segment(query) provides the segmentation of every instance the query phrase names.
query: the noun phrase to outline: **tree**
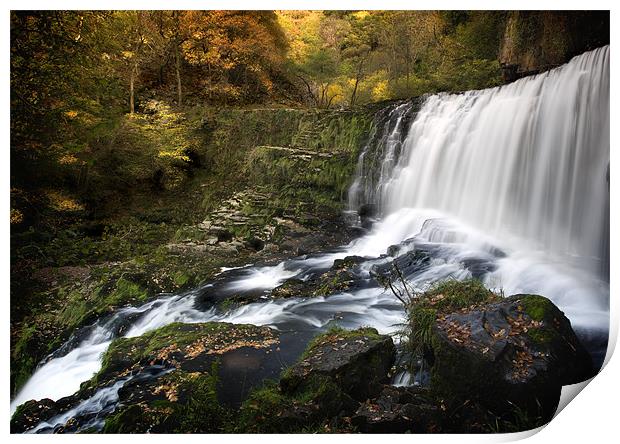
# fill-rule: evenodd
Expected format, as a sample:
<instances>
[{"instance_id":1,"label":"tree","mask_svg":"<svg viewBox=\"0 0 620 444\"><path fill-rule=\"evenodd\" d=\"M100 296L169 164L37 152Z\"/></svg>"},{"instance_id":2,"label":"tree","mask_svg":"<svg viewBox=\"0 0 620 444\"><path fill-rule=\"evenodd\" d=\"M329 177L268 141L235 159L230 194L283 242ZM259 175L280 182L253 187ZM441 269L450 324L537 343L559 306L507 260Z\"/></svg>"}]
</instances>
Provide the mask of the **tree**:
<instances>
[{"instance_id":1,"label":"tree","mask_svg":"<svg viewBox=\"0 0 620 444\"><path fill-rule=\"evenodd\" d=\"M157 32L157 24L153 21L153 17L147 11L119 11L114 14L115 27L117 31L117 50L115 55L121 75L127 79L129 90L129 111L132 115L135 111L135 90L143 66L147 65L162 54L162 48L165 44L165 38Z\"/></svg>"},{"instance_id":2,"label":"tree","mask_svg":"<svg viewBox=\"0 0 620 444\"><path fill-rule=\"evenodd\" d=\"M274 88L274 80L282 72L285 57L286 41L273 12L265 11L188 11L182 15L182 27L187 30L188 36L181 44L182 53L189 64L199 69L203 76L203 84L208 97L229 97L236 101L272 95Z\"/></svg>"}]
</instances>

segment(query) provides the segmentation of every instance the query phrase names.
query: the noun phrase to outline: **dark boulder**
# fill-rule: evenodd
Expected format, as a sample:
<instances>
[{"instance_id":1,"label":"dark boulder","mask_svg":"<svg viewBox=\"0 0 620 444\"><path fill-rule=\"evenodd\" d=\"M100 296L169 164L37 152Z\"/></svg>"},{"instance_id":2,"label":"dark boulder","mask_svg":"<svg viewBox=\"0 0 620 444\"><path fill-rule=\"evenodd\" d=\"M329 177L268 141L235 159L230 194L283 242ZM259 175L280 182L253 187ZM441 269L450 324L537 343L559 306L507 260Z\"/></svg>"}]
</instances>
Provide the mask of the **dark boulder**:
<instances>
[{"instance_id":1,"label":"dark boulder","mask_svg":"<svg viewBox=\"0 0 620 444\"><path fill-rule=\"evenodd\" d=\"M45 421L58 414L58 408L55 402L50 399L37 400L30 400L18 407L10 422L10 433L22 433L34 427L41 421Z\"/></svg>"},{"instance_id":2,"label":"dark boulder","mask_svg":"<svg viewBox=\"0 0 620 444\"><path fill-rule=\"evenodd\" d=\"M364 401L380 392L382 385L386 380L394 359L395 348L391 337L378 334L377 330L370 328L351 331L338 330L321 336L313 341L300 361L285 372L280 381L280 386L284 394L293 394L301 392L318 379L323 380L330 380L346 394L358 401Z\"/></svg>"},{"instance_id":3,"label":"dark boulder","mask_svg":"<svg viewBox=\"0 0 620 444\"><path fill-rule=\"evenodd\" d=\"M499 414L514 410L515 406L531 416L537 415L550 419L557 408L562 385L578 383L592 376L592 363L589 355L580 343L564 314L548 299L535 295L514 295L498 302L439 316L432 332L433 363L431 384L434 391L445 399L472 400Z\"/></svg>"},{"instance_id":4,"label":"dark boulder","mask_svg":"<svg viewBox=\"0 0 620 444\"><path fill-rule=\"evenodd\" d=\"M84 383L76 394L59 400L30 401L19 407L11 420L11 430L16 433L28 431L44 420L50 424L41 431L60 433L102 429L106 432L221 432L224 425L220 419L224 413L239 405L253 386L260 384L264 378L277 377L287 359L279 355L279 334L268 327L213 322L198 324L175 323L134 338L121 338L114 340L103 357L102 369L90 380ZM104 404L99 402L97 411L79 407L87 400L101 391L114 386L118 396L106 396ZM190 410L200 407L200 417L189 425L186 416ZM58 416L72 409L71 417ZM140 417L143 423L136 423L135 417Z\"/></svg>"},{"instance_id":5,"label":"dark boulder","mask_svg":"<svg viewBox=\"0 0 620 444\"><path fill-rule=\"evenodd\" d=\"M338 264L344 268L336 268L336 266L326 272L307 280L292 278L285 281L279 286L275 288L271 291L271 296L276 299L292 297L307 298L321 296L327 296L352 289L359 281L355 274L347 268L347 264Z\"/></svg>"},{"instance_id":6,"label":"dark boulder","mask_svg":"<svg viewBox=\"0 0 620 444\"><path fill-rule=\"evenodd\" d=\"M398 279L398 275L395 273L397 268L403 276L410 276L420 272L428 268L431 261L431 256L428 251L416 248L415 250L409 251L394 258L394 260L384 263L373 265L371 272L378 280L387 279ZM394 248L390 247L392 253L395 254Z\"/></svg>"},{"instance_id":7,"label":"dark boulder","mask_svg":"<svg viewBox=\"0 0 620 444\"><path fill-rule=\"evenodd\" d=\"M358 256L348 256L342 259L335 259L331 270L344 270L353 268L358 265L362 263L366 260L364 257Z\"/></svg>"},{"instance_id":8,"label":"dark boulder","mask_svg":"<svg viewBox=\"0 0 620 444\"><path fill-rule=\"evenodd\" d=\"M403 387L385 386L377 398L362 403L352 418L352 423L360 432L369 433L430 433L440 431L444 414L428 389L416 387Z\"/></svg>"},{"instance_id":9,"label":"dark boulder","mask_svg":"<svg viewBox=\"0 0 620 444\"><path fill-rule=\"evenodd\" d=\"M251 236L245 243L246 246L256 251L261 251L265 246L265 241L255 236Z\"/></svg>"}]
</instances>

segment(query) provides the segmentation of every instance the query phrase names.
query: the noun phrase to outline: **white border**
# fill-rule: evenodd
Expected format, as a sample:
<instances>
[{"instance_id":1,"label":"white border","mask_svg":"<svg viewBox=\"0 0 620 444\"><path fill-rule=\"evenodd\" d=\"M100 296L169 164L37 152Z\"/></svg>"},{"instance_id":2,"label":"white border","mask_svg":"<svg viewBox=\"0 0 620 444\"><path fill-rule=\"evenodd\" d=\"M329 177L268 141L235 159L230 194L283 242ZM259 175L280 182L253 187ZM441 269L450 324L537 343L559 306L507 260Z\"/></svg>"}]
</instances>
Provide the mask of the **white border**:
<instances>
[{"instance_id":1,"label":"white border","mask_svg":"<svg viewBox=\"0 0 620 444\"><path fill-rule=\"evenodd\" d=\"M616 1L591 0L587 1L513 0L498 1L464 0L372 1L368 0L346 1L303 0L277 1L201 1L179 0L172 2L138 0L80 1L34 1L8 1L7 8L18 9L501 9L505 10L522 9L546 10L593 9L611 10L611 32L612 48L616 43L618 26ZM564 389L562 398L571 399L584 388L577 399L570 403L545 427L537 433L529 432L507 435L389 435L392 442L503 442L531 437L529 442L546 443L550 440L563 443L608 442L618 436L615 394L620 393L620 366L618 358L610 360L612 352L608 352L605 369L591 381ZM5 217L1 240L4 254L3 269L4 309L2 313L6 335L0 352L4 359L2 392L7 411L9 404L9 343L8 339L9 321L9 281L10 277L9 258L9 190L10 185L9 158L9 9L5 9L3 16L2 47L4 51L4 67L2 71L3 123L3 140L2 159L4 190L2 201ZM618 285L615 278L618 250L618 200L611 198L611 219L611 296L610 351L614 350L618 329ZM380 437L369 435L274 435L264 438L280 443L293 439L300 442L332 441L347 442L362 440L374 443ZM54 441L71 439L80 441L87 439L92 442L106 442L112 437L102 435L33 437L25 435L10 435L9 439L16 441L42 439ZM611 68L611 121L616 122L618 97L617 78L614 59L612 55ZM254 438L235 435L219 435L215 436L193 435L182 439L196 442L213 439L225 443ZM611 128L611 164L616 164L619 137L617 124ZM170 436L131 436L132 441L167 442ZM617 181L611 176L611 196L618 196ZM0 420L0 429L6 434L10 433L8 421Z\"/></svg>"}]
</instances>

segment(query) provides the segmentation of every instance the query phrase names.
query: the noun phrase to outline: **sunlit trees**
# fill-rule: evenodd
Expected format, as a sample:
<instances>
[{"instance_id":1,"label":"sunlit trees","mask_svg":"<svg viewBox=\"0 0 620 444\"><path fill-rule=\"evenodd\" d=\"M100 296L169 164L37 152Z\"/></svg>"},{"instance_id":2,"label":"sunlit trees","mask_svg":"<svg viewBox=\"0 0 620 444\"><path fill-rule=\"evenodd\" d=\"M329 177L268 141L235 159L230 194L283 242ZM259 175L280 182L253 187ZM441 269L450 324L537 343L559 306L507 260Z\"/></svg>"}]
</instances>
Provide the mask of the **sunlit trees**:
<instances>
[{"instance_id":1,"label":"sunlit trees","mask_svg":"<svg viewBox=\"0 0 620 444\"><path fill-rule=\"evenodd\" d=\"M430 11L278 11L278 17L289 41L289 58L293 74L299 81L299 87L305 90L308 104L316 107L345 106L391 98L408 97L441 90L458 90L464 87L485 87L497 84L500 72L496 59L504 16L501 12L465 12L461 13Z\"/></svg>"},{"instance_id":2,"label":"sunlit trees","mask_svg":"<svg viewBox=\"0 0 620 444\"><path fill-rule=\"evenodd\" d=\"M184 58L201 73L203 91L208 98L214 99L218 98L238 100L257 99L271 96L276 86L275 81L284 64L286 41L273 13L266 11L189 11L182 15L181 24L188 34L188 38L183 41L181 47Z\"/></svg>"}]
</instances>

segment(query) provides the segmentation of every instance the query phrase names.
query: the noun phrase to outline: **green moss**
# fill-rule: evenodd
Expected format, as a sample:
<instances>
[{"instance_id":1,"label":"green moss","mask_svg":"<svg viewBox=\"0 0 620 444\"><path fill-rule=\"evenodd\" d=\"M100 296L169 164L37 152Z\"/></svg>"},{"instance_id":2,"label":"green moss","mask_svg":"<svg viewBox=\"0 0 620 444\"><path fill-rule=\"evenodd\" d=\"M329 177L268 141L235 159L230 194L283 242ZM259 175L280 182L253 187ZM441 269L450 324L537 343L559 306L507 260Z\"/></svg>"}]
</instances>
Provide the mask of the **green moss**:
<instances>
[{"instance_id":1,"label":"green moss","mask_svg":"<svg viewBox=\"0 0 620 444\"><path fill-rule=\"evenodd\" d=\"M433 307L442 312L448 312L457 310L475 305L492 302L498 300L499 296L487 289L481 281L476 279L470 279L461 281L450 279L435 283L431 288L426 291L421 298L422 303L426 304L433 299Z\"/></svg>"},{"instance_id":2,"label":"green moss","mask_svg":"<svg viewBox=\"0 0 620 444\"><path fill-rule=\"evenodd\" d=\"M37 363L30 351L32 346L31 342L35 339L36 325L31 325L23 328L20 336L14 347L11 357L11 375L13 383L14 391L18 391L27 381L35 367Z\"/></svg>"},{"instance_id":3,"label":"green moss","mask_svg":"<svg viewBox=\"0 0 620 444\"><path fill-rule=\"evenodd\" d=\"M375 328L369 327L365 327L354 330L350 330L344 329L338 326L334 326L324 333L318 335L312 339L298 360L301 361L307 358L313 353L315 349L336 340L346 340L367 337L373 339L379 339L382 337Z\"/></svg>"},{"instance_id":4,"label":"green moss","mask_svg":"<svg viewBox=\"0 0 620 444\"><path fill-rule=\"evenodd\" d=\"M147 292L137 284L122 278L116 282L116 287L112 293L107 297L104 303L98 304L101 308L104 304L107 308L110 305L116 305L125 304L129 302L136 303L141 303L146 301L147 297Z\"/></svg>"},{"instance_id":5,"label":"green moss","mask_svg":"<svg viewBox=\"0 0 620 444\"><path fill-rule=\"evenodd\" d=\"M407 323L403 333L406 347L412 351L415 359L423 352L432 348L432 330L438 315L452 312L462 309L499 300L500 296L487 289L480 280L472 279L460 281L450 279L433 284L426 292L415 295L407 301L406 311L407 315Z\"/></svg>"},{"instance_id":6,"label":"green moss","mask_svg":"<svg viewBox=\"0 0 620 444\"><path fill-rule=\"evenodd\" d=\"M140 432L136 428L143 424L147 424L151 422L151 418L145 418L145 413L142 406L138 404L134 404L127 407L123 408L106 418L104 427L102 431L104 433L131 433Z\"/></svg>"},{"instance_id":7,"label":"green moss","mask_svg":"<svg viewBox=\"0 0 620 444\"><path fill-rule=\"evenodd\" d=\"M239 412L239 420L236 426L237 432L246 433L278 433L290 432L291 430L286 430L286 424L283 423L281 413L291 408L293 401L282 394L276 381L265 381L262 387L252 390L248 398L242 405Z\"/></svg>"},{"instance_id":8,"label":"green moss","mask_svg":"<svg viewBox=\"0 0 620 444\"><path fill-rule=\"evenodd\" d=\"M181 287L188 283L190 279L188 275L181 271L177 271L174 275L173 280L175 284L179 287Z\"/></svg>"},{"instance_id":9,"label":"green moss","mask_svg":"<svg viewBox=\"0 0 620 444\"><path fill-rule=\"evenodd\" d=\"M103 429L103 433L144 433L148 432L165 433L221 433L233 431L235 420L232 410L221 405L217 398L218 372L218 362L214 361L210 371L199 374L191 374L178 370L164 377L161 383L175 386L180 399L173 401L166 399L159 399L131 405L116 412L107 418Z\"/></svg>"},{"instance_id":10,"label":"green moss","mask_svg":"<svg viewBox=\"0 0 620 444\"><path fill-rule=\"evenodd\" d=\"M541 321L549 314L549 310L552 308L552 304L550 300L541 296L535 295L525 295L521 300L521 304L523 305L525 313L529 316L536 321Z\"/></svg>"},{"instance_id":11,"label":"green moss","mask_svg":"<svg viewBox=\"0 0 620 444\"><path fill-rule=\"evenodd\" d=\"M228 431L232 419L232 412L228 409L220 405L217 399L218 365L215 361L209 374L204 373L188 382L185 388L190 394L189 398L185 404L181 407L178 413L179 419L179 423L178 428L174 431L182 433L219 433Z\"/></svg>"},{"instance_id":12,"label":"green moss","mask_svg":"<svg viewBox=\"0 0 620 444\"><path fill-rule=\"evenodd\" d=\"M555 331L551 329L542 327L544 328L532 328L528 330L527 335L534 341L539 344L550 344L557 336Z\"/></svg>"},{"instance_id":13,"label":"green moss","mask_svg":"<svg viewBox=\"0 0 620 444\"><path fill-rule=\"evenodd\" d=\"M188 346L206 335L223 332L231 328L231 324L213 322L209 323L191 324L173 323L135 338L118 338L114 340L104 355L102 361L102 367L95 379L100 380L102 375L114 370L111 366L118 362L131 362L136 363L154 355L159 351L173 344L180 348ZM247 326L241 325L234 327L242 329Z\"/></svg>"},{"instance_id":14,"label":"green moss","mask_svg":"<svg viewBox=\"0 0 620 444\"><path fill-rule=\"evenodd\" d=\"M314 376L307 381L303 391L298 392L291 396L287 396L282 393L276 381L265 381L263 386L252 391L247 400L242 404L239 414L239 419L235 432L240 433L306 433L310 430L324 430L325 423L341 412L352 400L329 378ZM296 415L297 411L304 412L300 416Z\"/></svg>"},{"instance_id":15,"label":"green moss","mask_svg":"<svg viewBox=\"0 0 620 444\"><path fill-rule=\"evenodd\" d=\"M110 292L108 283L101 284L93 289L85 287L69 291L65 297L66 301L65 305L58 315L58 320L68 331L83 325L88 321L114 308L127 304L139 304L147 301L148 291L136 283L130 281L123 278L119 278Z\"/></svg>"}]
</instances>

